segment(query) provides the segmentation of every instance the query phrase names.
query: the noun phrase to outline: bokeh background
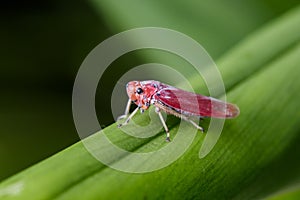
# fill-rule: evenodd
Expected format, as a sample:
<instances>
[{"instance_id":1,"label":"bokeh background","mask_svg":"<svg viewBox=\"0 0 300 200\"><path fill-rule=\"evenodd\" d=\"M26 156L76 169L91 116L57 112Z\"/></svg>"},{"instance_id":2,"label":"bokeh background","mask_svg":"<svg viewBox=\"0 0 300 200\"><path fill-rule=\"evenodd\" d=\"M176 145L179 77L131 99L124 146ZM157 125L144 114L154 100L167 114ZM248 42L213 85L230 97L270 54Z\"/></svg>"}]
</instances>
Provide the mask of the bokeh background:
<instances>
[{"instance_id":1,"label":"bokeh background","mask_svg":"<svg viewBox=\"0 0 300 200\"><path fill-rule=\"evenodd\" d=\"M277 0L259 0L245 1L233 0L223 1L219 0L205 1L151 1L143 2L134 0L130 1L111 1L107 0L99 1L94 0L88 1L81 0L71 1L62 0L44 1L21 1L13 0L0 3L0 45L0 142L0 181L48 157L78 141L79 139L74 126L72 116L72 87L77 71L86 55L98 44L113 34L136 27L151 26L170 28L185 33L196 40L205 47L208 52L215 60L245 37L265 24L298 5L300 1L294 0L281 1ZM159 62L159 53L155 52L134 53L134 52L121 58L113 63L103 80L104 92L97 100L98 111L108 117L101 119L101 125L106 126L113 122L109 106L111 93L114 81L130 68L156 57ZM168 65L181 63L175 59L169 59Z\"/></svg>"}]
</instances>

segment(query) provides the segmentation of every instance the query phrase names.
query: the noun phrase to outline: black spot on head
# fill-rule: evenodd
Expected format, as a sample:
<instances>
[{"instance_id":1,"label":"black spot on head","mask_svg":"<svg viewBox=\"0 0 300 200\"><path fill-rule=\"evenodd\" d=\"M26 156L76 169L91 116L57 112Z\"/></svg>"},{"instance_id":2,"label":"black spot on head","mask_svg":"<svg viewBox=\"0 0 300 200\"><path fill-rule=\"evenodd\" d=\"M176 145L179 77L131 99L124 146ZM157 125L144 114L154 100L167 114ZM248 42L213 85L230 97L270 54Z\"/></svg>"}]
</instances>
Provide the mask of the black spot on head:
<instances>
[{"instance_id":1,"label":"black spot on head","mask_svg":"<svg viewBox=\"0 0 300 200\"><path fill-rule=\"evenodd\" d=\"M143 93L143 90L141 88L137 88L136 93L139 94Z\"/></svg>"}]
</instances>

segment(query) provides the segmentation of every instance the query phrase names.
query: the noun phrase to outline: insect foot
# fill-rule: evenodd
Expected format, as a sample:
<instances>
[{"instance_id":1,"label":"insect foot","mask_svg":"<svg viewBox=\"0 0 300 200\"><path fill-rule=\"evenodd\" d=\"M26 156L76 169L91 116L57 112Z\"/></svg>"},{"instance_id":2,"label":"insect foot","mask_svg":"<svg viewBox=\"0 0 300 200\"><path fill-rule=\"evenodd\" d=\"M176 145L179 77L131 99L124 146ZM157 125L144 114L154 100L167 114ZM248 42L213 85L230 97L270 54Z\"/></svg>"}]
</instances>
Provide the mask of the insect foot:
<instances>
[{"instance_id":1,"label":"insect foot","mask_svg":"<svg viewBox=\"0 0 300 200\"><path fill-rule=\"evenodd\" d=\"M123 119L127 117L129 115L124 115L126 114L119 116L117 119L117 121Z\"/></svg>"},{"instance_id":2,"label":"insect foot","mask_svg":"<svg viewBox=\"0 0 300 200\"><path fill-rule=\"evenodd\" d=\"M171 142L170 137L166 137L166 142Z\"/></svg>"}]
</instances>

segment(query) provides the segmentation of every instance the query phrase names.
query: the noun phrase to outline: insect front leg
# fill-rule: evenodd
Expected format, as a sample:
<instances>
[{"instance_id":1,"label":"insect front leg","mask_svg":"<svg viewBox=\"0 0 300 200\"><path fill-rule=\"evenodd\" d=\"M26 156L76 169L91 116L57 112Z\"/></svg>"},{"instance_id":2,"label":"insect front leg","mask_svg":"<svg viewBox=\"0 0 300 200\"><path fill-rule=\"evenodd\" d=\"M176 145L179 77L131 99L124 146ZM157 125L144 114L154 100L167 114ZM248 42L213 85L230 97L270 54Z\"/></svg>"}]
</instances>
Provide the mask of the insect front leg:
<instances>
[{"instance_id":1,"label":"insect front leg","mask_svg":"<svg viewBox=\"0 0 300 200\"><path fill-rule=\"evenodd\" d=\"M128 123L131 119L137 112L139 109L139 107L137 107L128 117L125 121L124 123L118 125L118 127L124 126L124 125L128 124Z\"/></svg>"},{"instance_id":2,"label":"insect front leg","mask_svg":"<svg viewBox=\"0 0 300 200\"><path fill-rule=\"evenodd\" d=\"M129 99L127 104L126 107L124 115L119 116L117 119L118 120L122 119L127 117L129 113L131 104L131 100Z\"/></svg>"},{"instance_id":3,"label":"insect front leg","mask_svg":"<svg viewBox=\"0 0 300 200\"><path fill-rule=\"evenodd\" d=\"M120 127L124 125L128 124L128 123L133 116L135 115L139 108L138 106L128 117L128 114L129 114L131 103L131 99L129 99L126 107L124 115L119 116L117 119L117 121L124 118L129 117L126 119L124 123L118 125L118 127Z\"/></svg>"},{"instance_id":4,"label":"insect front leg","mask_svg":"<svg viewBox=\"0 0 300 200\"><path fill-rule=\"evenodd\" d=\"M169 130L167 126L161 113L159 108L157 107L156 106L155 110L157 114L158 114L161 121L163 125L166 132L166 141L169 142L170 142L170 135Z\"/></svg>"}]
</instances>

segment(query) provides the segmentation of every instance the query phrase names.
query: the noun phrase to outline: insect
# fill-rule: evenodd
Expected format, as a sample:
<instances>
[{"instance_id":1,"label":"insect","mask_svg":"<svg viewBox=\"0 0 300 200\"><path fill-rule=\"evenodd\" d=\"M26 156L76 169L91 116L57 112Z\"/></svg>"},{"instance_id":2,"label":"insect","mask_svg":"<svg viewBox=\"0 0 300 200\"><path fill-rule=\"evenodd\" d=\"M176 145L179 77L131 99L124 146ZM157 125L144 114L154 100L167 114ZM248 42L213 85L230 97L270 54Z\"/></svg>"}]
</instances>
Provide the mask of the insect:
<instances>
[{"instance_id":1,"label":"insect","mask_svg":"<svg viewBox=\"0 0 300 200\"><path fill-rule=\"evenodd\" d=\"M182 90L172 86L153 80L148 80L144 81L131 81L127 83L126 88L129 99L126 107L125 114L119 117L118 119L127 118L124 123L117 125L120 127L126 125L137 112L139 109L142 113L152 105L155 105L155 110L159 117L166 132L166 141L170 142L170 137L169 130L162 116L161 111L165 112L185 120L189 122L198 129L203 132L203 128L193 121L191 117L195 116L201 118L207 117L220 118L234 118L238 116L240 111L236 105L229 103L210 97L205 96ZM132 102L138 106L129 116L130 107Z\"/></svg>"}]
</instances>

